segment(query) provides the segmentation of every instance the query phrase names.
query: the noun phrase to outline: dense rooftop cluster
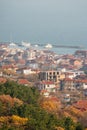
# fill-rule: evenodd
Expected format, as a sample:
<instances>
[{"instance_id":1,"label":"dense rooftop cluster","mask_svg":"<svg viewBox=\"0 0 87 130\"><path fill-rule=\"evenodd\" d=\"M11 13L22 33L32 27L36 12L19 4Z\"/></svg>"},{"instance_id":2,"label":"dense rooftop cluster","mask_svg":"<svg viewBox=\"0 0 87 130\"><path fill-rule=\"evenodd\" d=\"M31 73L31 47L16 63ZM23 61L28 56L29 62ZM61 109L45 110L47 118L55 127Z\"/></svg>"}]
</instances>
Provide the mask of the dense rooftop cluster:
<instances>
[{"instance_id":1,"label":"dense rooftop cluster","mask_svg":"<svg viewBox=\"0 0 87 130\"><path fill-rule=\"evenodd\" d=\"M60 105L59 105L62 110L66 107L72 107L82 112L86 112L87 111L86 106L87 108L87 51L83 50L79 50L72 54L63 55L59 55L48 49L41 49L36 46L28 44L26 44L18 45L13 43L9 43L5 44L4 43L0 44L0 56L1 54L0 61L0 84L5 83L9 79L13 81L15 81L20 85L25 85L25 86L37 88L42 96L52 99L56 99Z\"/></svg>"}]
</instances>

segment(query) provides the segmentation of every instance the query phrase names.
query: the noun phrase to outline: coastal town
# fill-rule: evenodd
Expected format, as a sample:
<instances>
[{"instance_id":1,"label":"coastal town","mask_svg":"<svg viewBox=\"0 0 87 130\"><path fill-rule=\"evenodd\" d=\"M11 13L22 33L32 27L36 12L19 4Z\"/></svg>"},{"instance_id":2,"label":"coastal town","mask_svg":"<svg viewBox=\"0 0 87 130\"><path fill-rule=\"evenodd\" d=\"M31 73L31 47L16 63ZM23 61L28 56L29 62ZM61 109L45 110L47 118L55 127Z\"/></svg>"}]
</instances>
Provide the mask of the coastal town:
<instances>
[{"instance_id":1,"label":"coastal town","mask_svg":"<svg viewBox=\"0 0 87 130\"><path fill-rule=\"evenodd\" d=\"M87 16L87 0L83 1L79 0L68 1L62 0L25 0L0 0L0 130L87 130Z\"/></svg>"},{"instance_id":2,"label":"coastal town","mask_svg":"<svg viewBox=\"0 0 87 130\"><path fill-rule=\"evenodd\" d=\"M40 92L40 94L46 97L49 97L54 96L62 103L62 107L64 107L66 105L71 105L77 103L77 107L78 105L78 101L83 101L83 107L81 103L81 107L79 104L79 109L85 110L87 107L85 107L85 105L87 106L87 60L87 51L85 50L78 50L73 54L69 54L59 55L55 53L49 49L46 48L42 50L37 48L36 46L30 46L32 45L26 43L22 43L21 46L14 43L10 43L6 44L2 43L0 45L0 83L4 82L8 79L16 81L19 85L20 84L27 86L33 86L37 88Z\"/></svg>"},{"instance_id":3,"label":"coastal town","mask_svg":"<svg viewBox=\"0 0 87 130\"><path fill-rule=\"evenodd\" d=\"M28 118L23 118L21 116L26 117L26 112L28 117L28 112L30 111L29 115L33 113L33 107L36 112L33 114L37 113L37 110L43 108L42 111L45 109L47 113L51 113L57 117L57 120L60 119L60 121L64 119L64 123L66 120L73 121L76 125L73 124L73 128L79 127L77 128L81 128L81 130L85 129L86 130L87 126L87 50L81 50L83 49L78 50L73 54L57 54L51 50L52 46L48 45L42 49L43 48L40 48L36 45L31 45L30 43L22 42L21 44L11 43L0 43L0 96L1 110L0 125L1 129L5 122L5 124L9 124L9 128L12 124L13 127L23 127L24 130L26 125L27 128L27 124ZM66 127L59 124L57 129L56 127L55 130L63 130L61 129ZM8 110L8 115L13 115L11 116L6 116L6 114ZM37 126L42 128L42 124L40 127L40 122ZM38 101L36 97L37 97L38 93L39 95ZM32 109L30 104L30 102L31 104L32 103L33 105ZM78 123L78 122L82 124L82 126L81 127ZM70 130L71 130L72 125L70 123ZM23 125L21 121L25 121ZM42 117L41 112L40 114L41 118L45 116ZM38 117L37 116L34 115L34 118ZM62 129L64 130L68 130L67 127L66 129ZM21 104L16 107L17 104ZM23 103L24 105L23 109L22 110ZM31 124L31 122L29 127L30 129ZM11 106L12 104L15 104L11 107ZM36 104L37 104L35 107L33 106ZM73 129L73 130L77 130L78 129ZM8 109L9 107L10 105L10 109ZM17 126L15 125L17 122ZM67 124L65 123L65 125L69 125ZM12 120L12 122L9 121ZM32 127L34 127L33 124ZM39 107L38 105L39 102ZM30 118L29 121L30 123ZM35 127L36 129L36 124Z\"/></svg>"}]
</instances>

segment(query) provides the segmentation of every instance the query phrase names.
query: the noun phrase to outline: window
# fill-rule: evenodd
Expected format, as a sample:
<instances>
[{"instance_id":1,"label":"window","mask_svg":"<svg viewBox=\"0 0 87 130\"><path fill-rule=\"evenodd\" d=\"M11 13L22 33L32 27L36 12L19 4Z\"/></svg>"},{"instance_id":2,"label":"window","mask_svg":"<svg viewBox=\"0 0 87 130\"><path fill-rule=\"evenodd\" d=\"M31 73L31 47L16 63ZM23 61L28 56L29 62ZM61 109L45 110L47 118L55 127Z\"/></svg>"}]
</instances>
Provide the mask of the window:
<instances>
[{"instance_id":1,"label":"window","mask_svg":"<svg viewBox=\"0 0 87 130\"><path fill-rule=\"evenodd\" d=\"M53 75L55 75L55 72L53 72Z\"/></svg>"},{"instance_id":2,"label":"window","mask_svg":"<svg viewBox=\"0 0 87 130\"><path fill-rule=\"evenodd\" d=\"M45 86L44 84L44 88L45 90Z\"/></svg>"},{"instance_id":3,"label":"window","mask_svg":"<svg viewBox=\"0 0 87 130\"><path fill-rule=\"evenodd\" d=\"M57 72L57 75L59 75L59 72Z\"/></svg>"},{"instance_id":4,"label":"window","mask_svg":"<svg viewBox=\"0 0 87 130\"><path fill-rule=\"evenodd\" d=\"M52 75L52 72L48 73L51 75Z\"/></svg>"}]
</instances>

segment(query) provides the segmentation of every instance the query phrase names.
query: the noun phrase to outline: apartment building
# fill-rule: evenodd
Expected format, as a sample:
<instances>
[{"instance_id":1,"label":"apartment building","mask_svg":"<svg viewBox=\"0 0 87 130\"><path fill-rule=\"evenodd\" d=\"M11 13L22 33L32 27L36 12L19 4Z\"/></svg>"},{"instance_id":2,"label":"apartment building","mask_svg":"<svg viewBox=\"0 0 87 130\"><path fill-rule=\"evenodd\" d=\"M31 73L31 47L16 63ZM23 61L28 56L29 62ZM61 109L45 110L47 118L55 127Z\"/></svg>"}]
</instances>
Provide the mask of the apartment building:
<instances>
[{"instance_id":1,"label":"apartment building","mask_svg":"<svg viewBox=\"0 0 87 130\"><path fill-rule=\"evenodd\" d=\"M39 78L42 82L42 80L48 81L52 81L58 83L60 79L61 80L65 78L65 74L63 72L59 71L55 71L51 70L52 71L41 71L39 74Z\"/></svg>"}]
</instances>

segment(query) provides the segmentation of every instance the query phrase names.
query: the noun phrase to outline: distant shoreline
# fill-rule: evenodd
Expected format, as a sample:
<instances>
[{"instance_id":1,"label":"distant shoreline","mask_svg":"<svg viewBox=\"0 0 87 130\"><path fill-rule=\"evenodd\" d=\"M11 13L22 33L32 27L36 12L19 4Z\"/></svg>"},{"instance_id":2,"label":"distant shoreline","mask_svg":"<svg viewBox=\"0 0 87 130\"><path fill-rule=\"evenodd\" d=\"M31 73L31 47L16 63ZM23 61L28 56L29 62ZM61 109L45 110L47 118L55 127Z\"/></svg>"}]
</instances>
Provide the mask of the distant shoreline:
<instances>
[{"instance_id":1,"label":"distant shoreline","mask_svg":"<svg viewBox=\"0 0 87 130\"><path fill-rule=\"evenodd\" d=\"M61 45L51 44L53 48L68 48L81 49L86 49L82 46L76 45L77 46L73 45ZM10 44L12 42L0 42L0 44ZM38 46L42 46L42 47L46 45L47 44L41 44L37 43ZM20 45L22 43L18 43L14 42L15 44ZM31 43L33 44L30 45L37 45L35 44Z\"/></svg>"},{"instance_id":2,"label":"distant shoreline","mask_svg":"<svg viewBox=\"0 0 87 130\"><path fill-rule=\"evenodd\" d=\"M73 48L80 49L84 49L84 47L83 46L79 46L75 45L77 46L73 45L58 45L52 44L52 47L55 48ZM45 44L36 44L40 46L45 46Z\"/></svg>"}]
</instances>

